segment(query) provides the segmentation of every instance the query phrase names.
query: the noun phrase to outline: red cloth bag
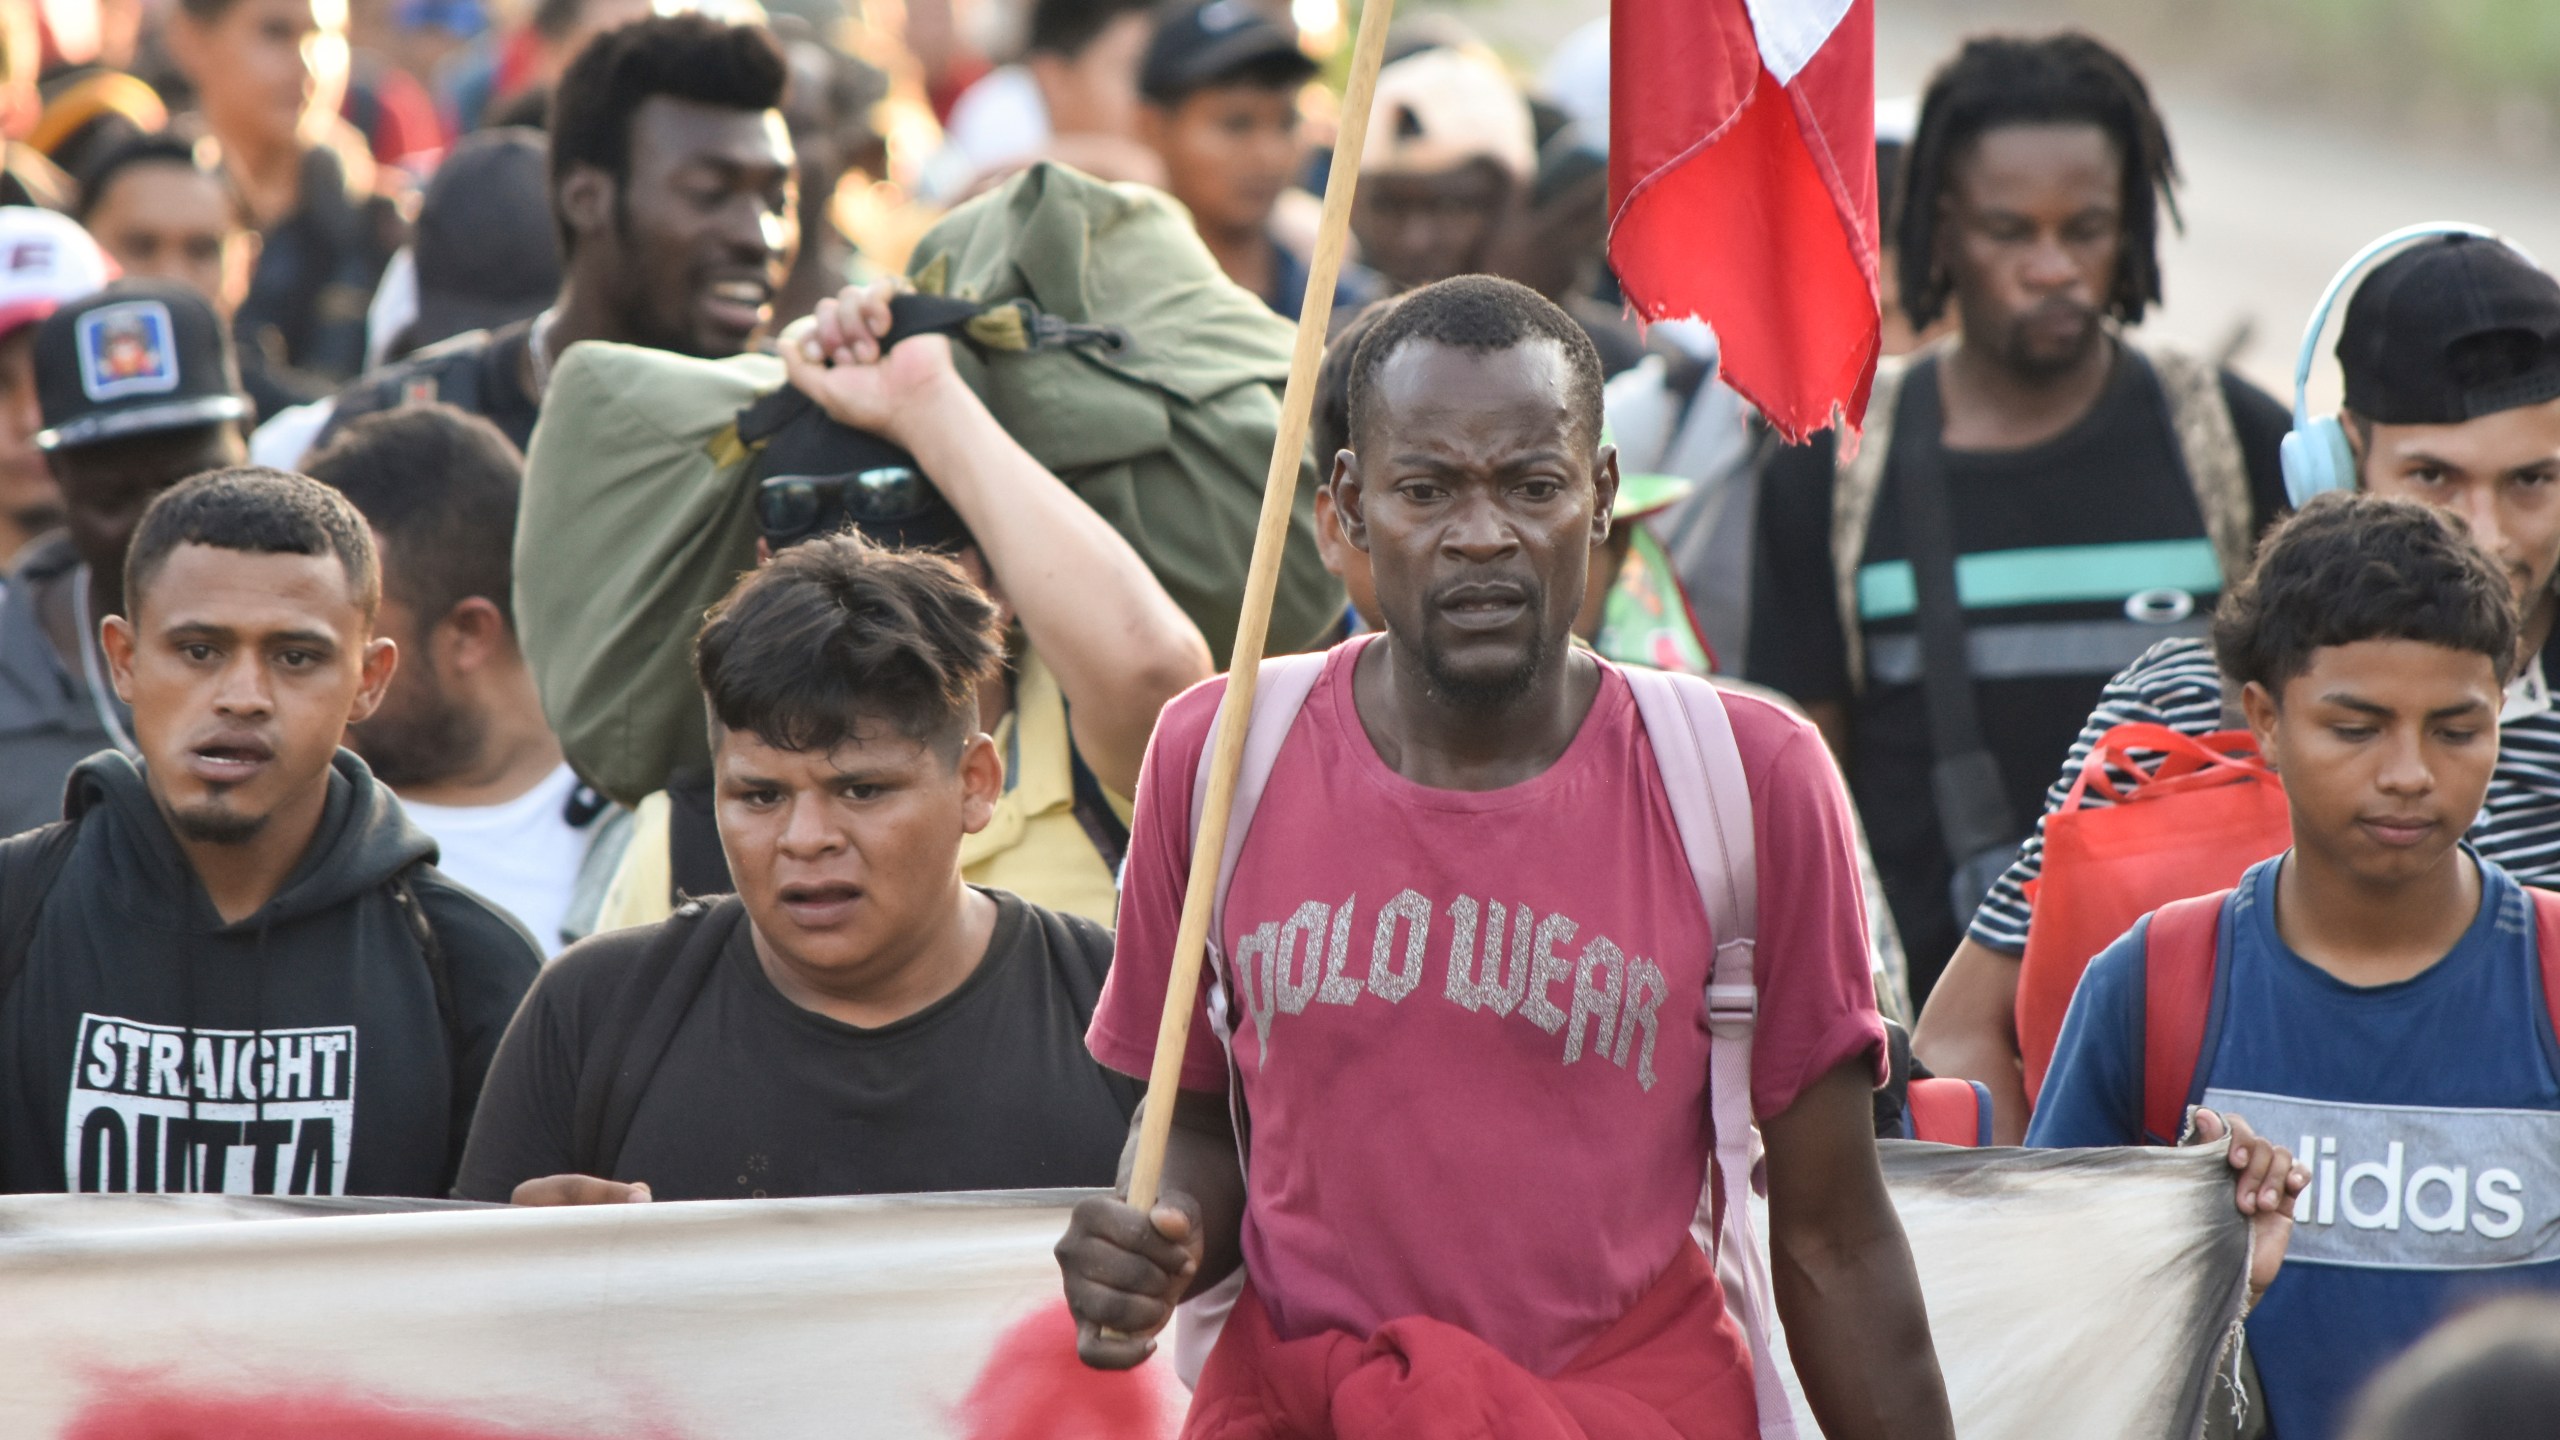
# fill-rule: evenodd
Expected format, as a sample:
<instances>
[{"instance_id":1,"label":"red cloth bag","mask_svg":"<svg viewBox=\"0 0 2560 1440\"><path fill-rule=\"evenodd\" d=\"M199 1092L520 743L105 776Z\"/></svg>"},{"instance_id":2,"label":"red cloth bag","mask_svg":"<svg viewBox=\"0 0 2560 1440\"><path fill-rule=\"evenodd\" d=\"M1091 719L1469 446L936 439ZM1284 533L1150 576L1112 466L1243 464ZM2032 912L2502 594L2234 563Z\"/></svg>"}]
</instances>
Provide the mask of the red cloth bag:
<instances>
[{"instance_id":1,"label":"red cloth bag","mask_svg":"<svg viewBox=\"0 0 2560 1440\"><path fill-rule=\"evenodd\" d=\"M1661 1278L1552 1377L1534 1376L1467 1331L1423 1316L1391 1320L1369 1339L1334 1330L1283 1341L1249 1279L1199 1379L1181 1440L1726 1440L1757 1440L1760 1434L1750 1351L1722 1296L1714 1263L1684 1237Z\"/></svg>"},{"instance_id":2,"label":"red cloth bag","mask_svg":"<svg viewBox=\"0 0 2560 1440\"><path fill-rule=\"evenodd\" d=\"M2290 844L2289 814L2281 783L2258 755L2249 732L2231 729L2197 738L2156 723L2113 726L2093 747L2065 803L2045 820L2042 875L2032 886L2033 911L2019 979L2016 1016L2028 1098L2035 1099L2081 974L2092 959L2147 913L2176 900L2230 888L2250 865L2279 853ZM2083 808L2092 790L2116 803L2097 808ZM2137 751L2159 757L2147 768L2134 762ZM2128 787L2115 778L2122 772L2139 777Z\"/></svg>"}]
</instances>

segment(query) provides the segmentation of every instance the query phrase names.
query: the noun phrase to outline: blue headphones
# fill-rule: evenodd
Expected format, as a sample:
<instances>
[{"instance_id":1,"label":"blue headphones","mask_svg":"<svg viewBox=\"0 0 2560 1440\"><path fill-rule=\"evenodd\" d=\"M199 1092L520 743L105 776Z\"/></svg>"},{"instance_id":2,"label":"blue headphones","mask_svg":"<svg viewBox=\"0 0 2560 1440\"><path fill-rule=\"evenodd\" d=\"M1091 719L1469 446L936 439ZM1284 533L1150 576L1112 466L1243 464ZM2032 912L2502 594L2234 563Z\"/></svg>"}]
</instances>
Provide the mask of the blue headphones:
<instances>
[{"instance_id":1,"label":"blue headphones","mask_svg":"<svg viewBox=\"0 0 2560 1440\"><path fill-rule=\"evenodd\" d=\"M2341 422L2333 415L2313 420L2308 413L2307 385L2332 308L2343 291L2365 269L2389 253L2415 241L2446 236L2466 236L2503 243L2533 264L2532 257L2505 237L2483 227L2459 222L2430 222L2396 229L2363 247L2339 270L2319 299L2301 343L2294 375L2293 429L2280 444L2281 467L2290 503L2297 509L2318 493L2354 488L2357 464Z\"/></svg>"}]
</instances>

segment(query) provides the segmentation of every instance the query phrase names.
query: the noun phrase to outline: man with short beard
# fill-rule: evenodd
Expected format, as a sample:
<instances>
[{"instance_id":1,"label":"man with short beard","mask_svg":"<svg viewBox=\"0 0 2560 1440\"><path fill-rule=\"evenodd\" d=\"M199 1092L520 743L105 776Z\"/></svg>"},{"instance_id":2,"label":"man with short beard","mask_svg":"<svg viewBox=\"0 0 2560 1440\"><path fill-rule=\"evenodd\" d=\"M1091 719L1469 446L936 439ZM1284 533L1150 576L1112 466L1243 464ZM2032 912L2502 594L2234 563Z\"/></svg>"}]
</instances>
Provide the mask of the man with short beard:
<instances>
[{"instance_id":1,"label":"man with short beard","mask_svg":"<svg viewBox=\"0 0 2560 1440\"><path fill-rule=\"evenodd\" d=\"M539 965L522 929L433 868L434 844L339 740L378 705L397 661L394 643L375 634L380 575L363 519L333 490L301 476L247 467L201 475L161 495L143 515L128 556L123 610L101 626L115 691L130 704L139 760L109 749L74 771L64 821L0 844L0 1191L444 1196L454 1179L472 1109L501 1033Z\"/></svg>"},{"instance_id":2,"label":"man with short beard","mask_svg":"<svg viewBox=\"0 0 2560 1440\"><path fill-rule=\"evenodd\" d=\"M569 344L596 339L716 359L741 353L766 332L800 242L795 157L781 105L789 76L786 60L768 30L686 14L647 18L601 35L572 62L551 102L550 193L564 271L558 298L537 317L456 337L360 379L337 396L321 445L358 415L424 400L441 401L489 418L520 450L528 445L552 367ZM447 199L431 188L430 206Z\"/></svg>"},{"instance_id":3,"label":"man with short beard","mask_svg":"<svg viewBox=\"0 0 2560 1440\"><path fill-rule=\"evenodd\" d=\"M439 847L439 867L525 924L547 957L588 931L627 827L614 822L623 813L580 783L544 717L532 673L516 640L511 601L511 571L522 458L491 423L444 405L413 406L360 419L308 465L311 476L340 490L368 521L381 559L384 585L379 633L394 640L405 660L378 711L350 729L350 743Z\"/></svg>"},{"instance_id":4,"label":"man with short beard","mask_svg":"<svg viewBox=\"0 0 2560 1440\"><path fill-rule=\"evenodd\" d=\"M2202 634L2224 585L2245 571L2253 537L2284 504L2278 450L2290 422L2283 406L2226 371L2122 336L2160 297L2157 219L2177 175L2167 136L2140 77L2094 39L2070 35L1973 40L1930 82L1908 154L1893 233L1901 302L1916 330L1954 309L1956 334L1879 374L1864 447L1836 465L1831 437L1775 454L1763 479L1749 654L1749 677L1788 693L1813 714L1847 771L1911 965L1913 1000L1923 1000L1977 905L2039 813L2043 789L2111 675L2164 639Z\"/></svg>"},{"instance_id":5,"label":"man with short beard","mask_svg":"<svg viewBox=\"0 0 2560 1440\"><path fill-rule=\"evenodd\" d=\"M1387 311L1355 351L1348 386L1349 439L1329 482L1344 538L1370 558L1382 631L1330 651L1279 745L1210 938L1227 964L1193 1010L1159 1201L1146 1213L1113 1196L1082 1201L1058 1250L1086 1362L1120 1369L1143 1359L1178 1301L1247 1274L1195 1393L1191 1425L1202 1435L1329 1433L1271 1416L1281 1397L1327 1387L1352 1404L1403 1384L1501 1409L1566 1371L1644 1433L1712 1440L1759 1435L1752 1361L1690 1228L1710 1164L1710 1051L1742 1042L1706 1009L1713 936L1676 822L1670 783L1697 805L1748 803L1757 856L1756 1012L1746 1089L1765 1151L1775 1290L1804 1392L1827 1435L1860 1440L1953 1435L1913 1263L1881 1178L1871 1125L1885 1036L1873 1004L1850 822L1835 770L1812 727L1774 703L1728 694L1734 781L1669 780L1674 757L1651 742L1629 674L1570 642L1594 550L1607 538L1620 475L1601 431L1601 360L1585 332L1551 301L1510 282L1472 275L1421 288ZM1187 880L1194 782L1221 687L1212 680L1168 706L1148 753L1125 870L1116 955L1087 1043L1105 1065L1134 1077L1151 1069Z\"/></svg>"}]
</instances>

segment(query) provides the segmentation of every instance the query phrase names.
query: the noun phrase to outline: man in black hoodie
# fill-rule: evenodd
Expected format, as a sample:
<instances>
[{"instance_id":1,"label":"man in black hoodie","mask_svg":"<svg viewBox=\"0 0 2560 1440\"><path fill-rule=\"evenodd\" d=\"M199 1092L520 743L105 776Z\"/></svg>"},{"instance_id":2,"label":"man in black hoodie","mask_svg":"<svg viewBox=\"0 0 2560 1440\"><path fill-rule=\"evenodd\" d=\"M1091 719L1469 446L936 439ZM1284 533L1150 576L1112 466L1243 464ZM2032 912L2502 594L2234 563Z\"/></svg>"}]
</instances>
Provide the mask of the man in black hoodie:
<instances>
[{"instance_id":1,"label":"man in black hoodie","mask_svg":"<svg viewBox=\"0 0 2560 1440\"><path fill-rule=\"evenodd\" d=\"M537 949L517 925L433 868L434 846L340 739L379 703L397 660L392 642L373 636L380 574L364 522L340 495L304 477L250 468L201 475L161 495L144 515L126 562L127 615L107 617L101 631L115 689L132 707L140 762L105 750L73 771L65 823L0 844L0 1190L443 1196L450 1189L482 1078L501 1032L538 968Z\"/></svg>"}]
</instances>

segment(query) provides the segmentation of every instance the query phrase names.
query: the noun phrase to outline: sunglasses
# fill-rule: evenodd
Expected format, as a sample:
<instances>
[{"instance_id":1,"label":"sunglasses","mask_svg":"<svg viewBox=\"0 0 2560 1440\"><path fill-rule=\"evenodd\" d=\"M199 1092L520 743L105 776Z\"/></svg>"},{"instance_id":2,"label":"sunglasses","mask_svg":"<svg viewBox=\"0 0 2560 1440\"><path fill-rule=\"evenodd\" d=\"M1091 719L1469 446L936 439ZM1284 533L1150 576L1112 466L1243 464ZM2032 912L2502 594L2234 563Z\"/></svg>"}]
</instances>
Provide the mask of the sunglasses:
<instances>
[{"instance_id":1,"label":"sunglasses","mask_svg":"<svg viewBox=\"0 0 2560 1440\"><path fill-rule=\"evenodd\" d=\"M774 476L759 482L756 503L760 528L773 549L852 526L867 528L891 527L921 517L936 506L939 496L922 474L908 466L884 466L846 474Z\"/></svg>"}]
</instances>

